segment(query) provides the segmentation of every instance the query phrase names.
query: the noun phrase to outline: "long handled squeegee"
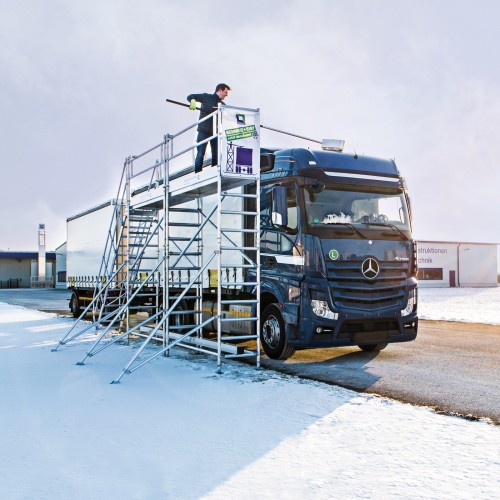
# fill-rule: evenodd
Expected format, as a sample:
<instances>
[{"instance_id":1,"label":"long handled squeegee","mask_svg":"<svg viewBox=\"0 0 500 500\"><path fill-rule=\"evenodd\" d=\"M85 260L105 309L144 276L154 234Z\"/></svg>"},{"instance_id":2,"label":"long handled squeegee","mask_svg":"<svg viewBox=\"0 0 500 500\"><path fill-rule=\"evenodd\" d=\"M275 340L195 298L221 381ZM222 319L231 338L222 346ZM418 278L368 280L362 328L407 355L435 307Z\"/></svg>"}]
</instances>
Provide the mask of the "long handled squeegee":
<instances>
[{"instance_id":1,"label":"long handled squeegee","mask_svg":"<svg viewBox=\"0 0 500 500\"><path fill-rule=\"evenodd\" d=\"M321 141L292 133L277 129L269 127L266 126L261 124L260 127L268 130L298 138L306 140L317 143L322 144L322 141ZM189 104L183 103L175 100L167 99L166 100L167 102L189 108Z\"/></svg>"},{"instance_id":2,"label":"long handled squeegee","mask_svg":"<svg viewBox=\"0 0 500 500\"><path fill-rule=\"evenodd\" d=\"M189 104L183 103L175 100L167 99L166 100L167 102L179 105L184 107L188 107L189 109Z\"/></svg>"}]
</instances>

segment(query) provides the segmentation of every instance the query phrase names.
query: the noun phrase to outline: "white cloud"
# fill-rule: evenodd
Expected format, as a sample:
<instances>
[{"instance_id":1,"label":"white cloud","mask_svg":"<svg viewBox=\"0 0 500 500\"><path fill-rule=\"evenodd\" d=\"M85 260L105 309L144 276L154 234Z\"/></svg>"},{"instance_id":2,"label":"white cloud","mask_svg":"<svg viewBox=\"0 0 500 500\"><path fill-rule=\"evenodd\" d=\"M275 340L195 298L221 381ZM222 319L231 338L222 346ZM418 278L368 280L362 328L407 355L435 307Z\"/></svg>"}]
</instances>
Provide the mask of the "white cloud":
<instances>
[{"instance_id":1,"label":"white cloud","mask_svg":"<svg viewBox=\"0 0 500 500\"><path fill-rule=\"evenodd\" d=\"M2 193L0 229L11 247L28 245L21 235L31 232L28 225L38 204L48 202L63 225L66 217L113 196L125 157L158 143L166 132L176 132L194 118L186 110L165 104L165 97L184 100L187 93L209 91L221 80L233 86L230 103L261 108L263 124L317 138L334 137L346 139L346 149L368 154L396 158L411 187L417 232L421 238L500 240L494 214L499 212L496 128L500 117L499 68L491 62L499 59L499 42L491 36L499 9L496 2L459 2L334 1L254 1L245 12L236 3L218 6L200 1L92 1L83 3L60 0L33 2L3 2L0 11L3 24L0 36L0 76L2 81L0 133L3 159L2 186L12 186ZM289 142L266 133L273 146Z\"/></svg>"}]
</instances>

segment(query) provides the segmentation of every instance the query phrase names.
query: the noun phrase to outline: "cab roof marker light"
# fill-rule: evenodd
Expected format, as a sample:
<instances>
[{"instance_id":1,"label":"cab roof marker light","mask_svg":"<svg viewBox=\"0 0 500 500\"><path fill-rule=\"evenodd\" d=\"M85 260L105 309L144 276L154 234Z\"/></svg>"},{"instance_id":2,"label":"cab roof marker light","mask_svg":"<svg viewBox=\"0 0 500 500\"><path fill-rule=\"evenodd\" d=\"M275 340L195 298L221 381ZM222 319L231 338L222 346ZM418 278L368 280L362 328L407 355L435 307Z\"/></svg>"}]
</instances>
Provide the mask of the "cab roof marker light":
<instances>
[{"instance_id":1,"label":"cab roof marker light","mask_svg":"<svg viewBox=\"0 0 500 500\"><path fill-rule=\"evenodd\" d=\"M322 149L326 151L330 151L341 152L343 151L345 142L344 140L334 139L323 139L321 145Z\"/></svg>"},{"instance_id":2,"label":"cab roof marker light","mask_svg":"<svg viewBox=\"0 0 500 500\"><path fill-rule=\"evenodd\" d=\"M360 179L375 180L380 181L395 182L399 182L399 178L395 177L385 177L367 174L360 174L346 173L326 171L324 173L329 176L336 177L343 177Z\"/></svg>"}]
</instances>

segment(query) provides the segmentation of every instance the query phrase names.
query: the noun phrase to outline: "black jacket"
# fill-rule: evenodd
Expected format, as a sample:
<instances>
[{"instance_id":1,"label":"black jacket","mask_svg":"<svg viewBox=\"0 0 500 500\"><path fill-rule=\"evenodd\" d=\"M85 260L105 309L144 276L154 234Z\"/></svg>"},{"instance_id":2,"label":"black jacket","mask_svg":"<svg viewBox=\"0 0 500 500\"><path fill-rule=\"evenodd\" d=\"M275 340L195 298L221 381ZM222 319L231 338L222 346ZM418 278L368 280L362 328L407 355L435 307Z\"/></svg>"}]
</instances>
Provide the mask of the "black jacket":
<instances>
[{"instance_id":1,"label":"black jacket","mask_svg":"<svg viewBox=\"0 0 500 500\"><path fill-rule=\"evenodd\" d=\"M203 93L201 94L191 94L187 96L187 100L190 101L194 99L202 104L201 105L199 120L210 114L214 112L217 108L219 103L225 104L223 102L216 93L213 94ZM211 135L213 134L213 119L209 119L199 124L197 130L200 132L204 132Z\"/></svg>"}]
</instances>

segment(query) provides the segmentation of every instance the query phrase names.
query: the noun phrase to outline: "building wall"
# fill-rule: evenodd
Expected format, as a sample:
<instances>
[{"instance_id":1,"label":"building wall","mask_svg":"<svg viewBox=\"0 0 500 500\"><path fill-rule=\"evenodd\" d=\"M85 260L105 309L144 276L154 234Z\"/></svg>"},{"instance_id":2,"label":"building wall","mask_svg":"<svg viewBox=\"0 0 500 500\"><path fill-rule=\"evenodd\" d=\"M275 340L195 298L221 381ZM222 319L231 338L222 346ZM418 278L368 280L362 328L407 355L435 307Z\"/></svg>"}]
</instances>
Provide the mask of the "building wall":
<instances>
[{"instance_id":1,"label":"building wall","mask_svg":"<svg viewBox=\"0 0 500 500\"><path fill-rule=\"evenodd\" d=\"M4 282L13 279L20 279L19 287L27 288L30 287L30 281L31 259L2 259L0 262L0 281Z\"/></svg>"},{"instance_id":2,"label":"building wall","mask_svg":"<svg viewBox=\"0 0 500 500\"><path fill-rule=\"evenodd\" d=\"M497 269L497 244L491 244L450 242L438 242L418 241L418 247L419 287L483 287L498 286Z\"/></svg>"},{"instance_id":3,"label":"building wall","mask_svg":"<svg viewBox=\"0 0 500 500\"><path fill-rule=\"evenodd\" d=\"M50 287L54 287L55 281L55 265L56 263L52 260L45 260L45 272L44 276L48 278L52 276L52 282L51 280L52 286ZM39 268L39 264L38 260L31 260L31 287L37 286L33 282L33 277L40 277Z\"/></svg>"},{"instance_id":4,"label":"building wall","mask_svg":"<svg viewBox=\"0 0 500 500\"><path fill-rule=\"evenodd\" d=\"M55 285L56 288L66 288L66 252L67 244L65 243L57 248L55 252L56 252L56 262Z\"/></svg>"},{"instance_id":5,"label":"building wall","mask_svg":"<svg viewBox=\"0 0 500 500\"><path fill-rule=\"evenodd\" d=\"M492 245L478 245L460 244L458 251L460 268L459 272L460 286L470 287L497 286L497 254L496 247Z\"/></svg>"},{"instance_id":6,"label":"building wall","mask_svg":"<svg viewBox=\"0 0 500 500\"><path fill-rule=\"evenodd\" d=\"M16 286L28 289L31 285L31 278L38 275L38 269L37 252L20 251L22 252L10 251L4 252L0 250L0 286L5 287ZM45 275L55 278L55 259L56 257L54 252L47 252L46 257L46 264ZM14 280L15 283L9 284L9 280ZM15 280L19 280L18 284Z\"/></svg>"}]
</instances>

